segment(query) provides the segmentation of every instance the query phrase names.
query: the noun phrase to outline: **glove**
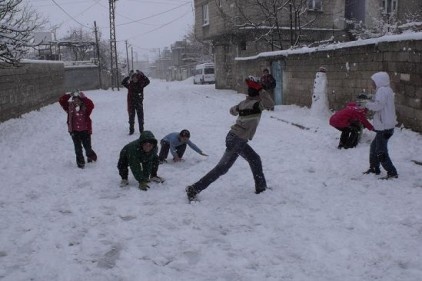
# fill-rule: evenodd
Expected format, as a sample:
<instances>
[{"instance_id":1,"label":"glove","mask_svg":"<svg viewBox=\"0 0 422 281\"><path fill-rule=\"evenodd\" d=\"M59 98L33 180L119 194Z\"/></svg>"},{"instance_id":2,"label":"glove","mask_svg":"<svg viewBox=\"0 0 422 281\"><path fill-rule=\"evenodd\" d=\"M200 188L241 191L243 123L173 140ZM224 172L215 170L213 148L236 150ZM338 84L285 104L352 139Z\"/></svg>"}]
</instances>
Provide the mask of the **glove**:
<instances>
[{"instance_id":1,"label":"glove","mask_svg":"<svg viewBox=\"0 0 422 281\"><path fill-rule=\"evenodd\" d=\"M246 79L245 80L245 81L248 87L256 90L259 91L262 89L262 85L259 83L252 80L248 78Z\"/></svg>"},{"instance_id":2,"label":"glove","mask_svg":"<svg viewBox=\"0 0 422 281\"><path fill-rule=\"evenodd\" d=\"M139 189L143 191L147 191L149 187L148 183L146 182L140 182L138 188L139 186Z\"/></svg>"}]
</instances>

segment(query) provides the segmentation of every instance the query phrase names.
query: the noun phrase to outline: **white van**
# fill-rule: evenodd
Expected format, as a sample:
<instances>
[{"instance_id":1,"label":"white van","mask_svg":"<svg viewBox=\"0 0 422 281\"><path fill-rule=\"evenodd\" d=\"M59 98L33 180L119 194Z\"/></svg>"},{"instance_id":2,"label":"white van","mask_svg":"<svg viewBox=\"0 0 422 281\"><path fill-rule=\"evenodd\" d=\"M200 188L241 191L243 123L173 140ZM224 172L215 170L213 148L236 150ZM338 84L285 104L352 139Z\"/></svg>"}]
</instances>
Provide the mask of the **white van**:
<instances>
[{"instance_id":1,"label":"white van","mask_svg":"<svg viewBox=\"0 0 422 281\"><path fill-rule=\"evenodd\" d=\"M212 63L201 63L203 64L198 64L195 69L194 78L193 80L194 84L204 84L206 83L211 84L215 83L214 64Z\"/></svg>"}]
</instances>

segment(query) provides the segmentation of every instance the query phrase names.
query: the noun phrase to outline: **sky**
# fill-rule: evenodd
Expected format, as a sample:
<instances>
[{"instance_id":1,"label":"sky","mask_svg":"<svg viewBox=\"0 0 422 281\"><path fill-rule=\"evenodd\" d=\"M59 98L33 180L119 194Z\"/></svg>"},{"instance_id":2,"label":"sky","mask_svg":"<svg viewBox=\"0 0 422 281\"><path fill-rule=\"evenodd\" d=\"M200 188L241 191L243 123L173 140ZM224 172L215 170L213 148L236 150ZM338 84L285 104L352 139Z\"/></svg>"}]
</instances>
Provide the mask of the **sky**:
<instances>
[{"instance_id":1,"label":"sky","mask_svg":"<svg viewBox=\"0 0 422 281\"><path fill-rule=\"evenodd\" d=\"M226 135L235 119L229 112L229 108L244 99L244 95L231 90L216 90L213 85L195 85L190 79L179 82L153 80L145 90L145 128L151 130L159 140L169 133L187 129L191 130L191 140L209 156L203 157L187 147L183 162L175 163L169 158L167 163L160 166L158 174L167 180L162 184L152 184L148 192L140 191L131 174L127 190L119 187L120 178L116 167L120 150L126 144L136 139L138 134L128 135L126 104L126 91L96 90L84 92L94 102L92 143L99 161L87 165L83 170L76 167L73 145L66 126L66 114L57 103L0 124L0 171L1 185L0 208L0 280L5 281L82 281L183 281L187 280L204 281L367 281L372 280L395 281L422 281L422 167L411 160L422 161L422 135L403 128L396 128L389 142L390 155L400 178L387 181L378 179L386 174L383 169L381 176L361 174L368 168L369 145L376 133L365 130L357 148L337 150L340 132L328 124L329 115L311 108L288 105L277 105L274 111L265 111L253 140L248 143L260 154L269 189L257 196L254 192L254 183L248 164L240 157L227 173L199 194L199 202L188 203L184 188L198 180L217 164L224 152ZM315 83L314 93L323 93L325 83Z\"/></svg>"},{"instance_id":2,"label":"sky","mask_svg":"<svg viewBox=\"0 0 422 281\"><path fill-rule=\"evenodd\" d=\"M159 0L155 1L133 0L119 0L115 2L116 9L115 20L117 45L118 51L125 55L126 49L125 41L127 41L130 47L133 47L134 55L138 55L139 60L147 58L153 59L158 56L158 48L169 47L178 40L182 40L184 36L191 30L194 23L194 14L193 1L189 0ZM55 26L59 26L56 33L58 39L66 35L69 30L82 28L86 31L94 31L94 20L104 39L108 41L110 37L109 4L109 0L23 0L28 3L38 12L49 20L50 25Z\"/></svg>"}]
</instances>

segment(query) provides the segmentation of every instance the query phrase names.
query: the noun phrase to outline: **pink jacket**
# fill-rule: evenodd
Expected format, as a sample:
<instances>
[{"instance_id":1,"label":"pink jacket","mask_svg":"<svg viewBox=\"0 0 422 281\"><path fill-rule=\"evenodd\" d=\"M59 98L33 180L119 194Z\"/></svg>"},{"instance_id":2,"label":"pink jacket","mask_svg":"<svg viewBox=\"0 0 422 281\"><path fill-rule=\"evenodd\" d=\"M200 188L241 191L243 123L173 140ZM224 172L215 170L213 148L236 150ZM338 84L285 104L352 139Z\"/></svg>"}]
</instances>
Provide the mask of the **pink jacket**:
<instances>
[{"instance_id":1,"label":"pink jacket","mask_svg":"<svg viewBox=\"0 0 422 281\"><path fill-rule=\"evenodd\" d=\"M68 116L67 117L68 131L70 132L74 131L74 124L72 124L73 118L76 111L75 112L75 107L72 102L68 102L72 95L68 94L64 94L64 95L60 97L59 102L63 109L67 112ZM94 107L92 100L91 100L85 96L86 95L81 94L80 98L83 104L81 108L84 112L84 120L81 120L81 122L86 122L86 123L82 125L87 128L89 134L92 134L92 122L90 116L91 113Z\"/></svg>"},{"instance_id":2,"label":"pink jacket","mask_svg":"<svg viewBox=\"0 0 422 281\"><path fill-rule=\"evenodd\" d=\"M359 123L363 124L363 126L369 130L373 130L372 124L368 121L366 117L367 109L358 107L356 103L350 101L345 108L338 111L332 115L329 121L330 125L336 128L342 128L349 127L353 123Z\"/></svg>"}]
</instances>

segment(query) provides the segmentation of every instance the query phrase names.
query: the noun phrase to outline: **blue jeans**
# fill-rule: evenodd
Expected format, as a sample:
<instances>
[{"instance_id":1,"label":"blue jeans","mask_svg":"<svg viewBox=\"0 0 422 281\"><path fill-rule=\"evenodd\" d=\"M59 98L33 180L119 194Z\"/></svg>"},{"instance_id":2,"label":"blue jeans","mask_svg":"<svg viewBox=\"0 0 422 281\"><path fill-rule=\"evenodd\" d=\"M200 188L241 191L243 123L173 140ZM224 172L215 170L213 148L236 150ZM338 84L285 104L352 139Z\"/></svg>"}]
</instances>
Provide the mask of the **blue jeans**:
<instances>
[{"instance_id":1,"label":"blue jeans","mask_svg":"<svg viewBox=\"0 0 422 281\"><path fill-rule=\"evenodd\" d=\"M231 167L237 159L239 155L245 159L249 163L253 176L255 183L255 188L258 193L266 189L266 182L265 177L262 170L262 165L260 157L248 144L247 141L241 138L232 133L230 131L226 137L226 150L218 164L209 172L203 177L199 181L192 185L195 189L199 192L205 189L213 182L226 173Z\"/></svg>"},{"instance_id":2,"label":"blue jeans","mask_svg":"<svg viewBox=\"0 0 422 281\"><path fill-rule=\"evenodd\" d=\"M387 171L388 175L397 175L397 171L391 160L389 156L387 144L388 144L388 141L393 134L395 129L387 129L389 130L376 131L376 135L370 146L370 152L369 159L371 168L379 172L380 165Z\"/></svg>"}]
</instances>

